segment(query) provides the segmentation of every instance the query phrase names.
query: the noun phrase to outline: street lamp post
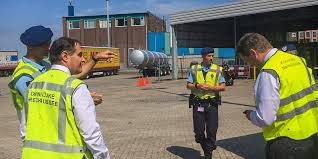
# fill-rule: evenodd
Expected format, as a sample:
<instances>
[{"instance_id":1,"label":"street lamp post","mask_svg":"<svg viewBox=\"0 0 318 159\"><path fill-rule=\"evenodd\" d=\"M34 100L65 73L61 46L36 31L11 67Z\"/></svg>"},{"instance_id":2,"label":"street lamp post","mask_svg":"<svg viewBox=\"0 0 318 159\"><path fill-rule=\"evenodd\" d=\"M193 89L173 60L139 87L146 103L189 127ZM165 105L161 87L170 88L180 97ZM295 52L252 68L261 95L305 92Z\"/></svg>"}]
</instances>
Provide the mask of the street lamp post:
<instances>
[{"instance_id":1,"label":"street lamp post","mask_svg":"<svg viewBox=\"0 0 318 159\"><path fill-rule=\"evenodd\" d=\"M110 38L110 33L109 18L109 0L106 0L106 8L107 22L107 43L108 41L107 46L110 47L111 47Z\"/></svg>"}]
</instances>

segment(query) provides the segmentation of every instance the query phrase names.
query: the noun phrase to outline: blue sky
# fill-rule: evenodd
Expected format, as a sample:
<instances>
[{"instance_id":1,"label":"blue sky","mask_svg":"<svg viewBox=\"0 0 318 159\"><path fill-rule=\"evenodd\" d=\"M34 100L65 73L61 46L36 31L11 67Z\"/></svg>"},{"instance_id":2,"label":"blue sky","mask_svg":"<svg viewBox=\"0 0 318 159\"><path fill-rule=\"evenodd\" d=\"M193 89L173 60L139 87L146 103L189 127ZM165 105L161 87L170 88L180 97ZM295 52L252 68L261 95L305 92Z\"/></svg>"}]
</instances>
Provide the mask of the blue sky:
<instances>
[{"instance_id":1,"label":"blue sky","mask_svg":"<svg viewBox=\"0 0 318 159\"><path fill-rule=\"evenodd\" d=\"M34 25L42 25L46 27L50 27L53 31L54 35L53 40L61 36L62 36L62 17L67 15L68 0L1 0L0 5L1 6L0 13L0 50L18 50L20 55L25 55L26 49L19 39L20 34L24 32L24 30ZM239 1L237 0L110 0L110 14L141 12L150 11L161 17L165 16L167 19L169 14L179 11L195 9L210 6ZM106 0L72 0L72 2L75 7L75 16L92 15L98 15L105 14Z\"/></svg>"}]
</instances>

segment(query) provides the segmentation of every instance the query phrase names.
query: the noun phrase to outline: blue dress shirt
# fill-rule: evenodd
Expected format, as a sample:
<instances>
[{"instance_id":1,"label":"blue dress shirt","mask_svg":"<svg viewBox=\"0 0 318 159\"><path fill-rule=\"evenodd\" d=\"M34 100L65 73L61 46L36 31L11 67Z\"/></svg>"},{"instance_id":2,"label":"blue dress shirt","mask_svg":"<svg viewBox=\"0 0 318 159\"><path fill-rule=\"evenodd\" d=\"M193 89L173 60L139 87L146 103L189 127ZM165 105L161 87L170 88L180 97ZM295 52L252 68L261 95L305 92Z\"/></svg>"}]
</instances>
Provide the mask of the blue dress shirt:
<instances>
[{"instance_id":1,"label":"blue dress shirt","mask_svg":"<svg viewBox=\"0 0 318 159\"><path fill-rule=\"evenodd\" d=\"M15 87L16 87L20 94L24 97L25 97L25 93L27 89L28 85L28 83L30 83L33 79L31 77L27 76L22 76L16 83ZM50 67L50 65L46 62L42 61L41 64L36 63L25 57L22 57L22 60L26 63L30 64L35 67L42 73L46 72Z\"/></svg>"},{"instance_id":2,"label":"blue dress shirt","mask_svg":"<svg viewBox=\"0 0 318 159\"><path fill-rule=\"evenodd\" d=\"M27 76L21 76L18 80L15 85L15 87L24 98L25 98L25 94L29 83L32 82L33 79L31 77ZM21 61L22 60L26 63L30 64L35 67L42 73L43 73L48 69L50 68L50 64L44 61L41 62L41 64L36 63L25 57L22 57ZM25 113L24 106L23 109L21 111L17 109L17 115L20 117L18 117L20 120L20 136L23 141L25 137Z\"/></svg>"}]
</instances>

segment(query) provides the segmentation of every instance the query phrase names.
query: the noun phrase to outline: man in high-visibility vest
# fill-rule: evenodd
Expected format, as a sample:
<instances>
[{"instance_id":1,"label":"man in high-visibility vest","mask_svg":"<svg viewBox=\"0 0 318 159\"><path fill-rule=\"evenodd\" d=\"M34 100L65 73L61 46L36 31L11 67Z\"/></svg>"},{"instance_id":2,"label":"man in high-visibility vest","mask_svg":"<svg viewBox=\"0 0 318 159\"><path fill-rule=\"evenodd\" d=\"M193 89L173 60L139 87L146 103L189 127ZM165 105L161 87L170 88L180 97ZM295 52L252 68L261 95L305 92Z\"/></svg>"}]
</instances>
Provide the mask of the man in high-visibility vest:
<instances>
[{"instance_id":1,"label":"man in high-visibility vest","mask_svg":"<svg viewBox=\"0 0 318 159\"><path fill-rule=\"evenodd\" d=\"M190 107L193 107L193 121L195 137L195 141L200 144L204 152L205 159L212 159L212 151L216 149L216 135L218 127L218 106L220 103L219 91L220 92L225 90L225 80L222 74L222 67L219 66L213 63L214 49L212 48L203 48L201 51L203 61L201 64L195 63L192 64L189 74L186 87L191 90L191 94L189 100Z\"/></svg>"},{"instance_id":2,"label":"man in high-visibility vest","mask_svg":"<svg viewBox=\"0 0 318 159\"><path fill-rule=\"evenodd\" d=\"M257 33L247 33L238 42L236 50L240 57L249 64L254 65L261 69L255 84L256 111L249 110L243 111L246 116L253 124L262 128L264 137L267 142L265 150L267 159L316 159L318 156L318 141L317 137L318 127L318 85L316 84L310 68L308 68L304 59L295 55L281 51L273 47L265 37Z\"/></svg>"},{"instance_id":3,"label":"man in high-visibility vest","mask_svg":"<svg viewBox=\"0 0 318 159\"><path fill-rule=\"evenodd\" d=\"M25 103L26 117L26 136L23 144L22 159L33 159L37 158L54 159L64 158L77 159L90 158L101 159L110 159L108 150L103 140L101 129L99 125L96 121L95 106L85 83L71 76L72 75L81 73L82 69L83 55L81 49L81 45L79 41L72 39L63 37L54 41L50 49L50 59L52 66L50 70L40 75L31 82L26 93Z\"/></svg>"},{"instance_id":4,"label":"man in high-visibility vest","mask_svg":"<svg viewBox=\"0 0 318 159\"><path fill-rule=\"evenodd\" d=\"M33 26L29 28L23 33L21 34L20 39L23 44L27 46L27 52L26 56L22 57L12 76L9 86L13 98L13 102L17 112L18 118L20 122L20 135L23 141L25 134L25 124L23 103L25 94L27 87L32 80L42 73L46 72L51 66L51 65L43 59L48 56L48 53L53 33L50 28L47 28L39 25L37 26ZM96 59L88 62L83 66L83 71L75 76L77 78L84 77L95 65L97 60L105 59L109 57L112 57L111 52L102 52L98 54L94 55L93 59ZM101 103L101 100L97 100L96 103Z\"/></svg>"}]
</instances>

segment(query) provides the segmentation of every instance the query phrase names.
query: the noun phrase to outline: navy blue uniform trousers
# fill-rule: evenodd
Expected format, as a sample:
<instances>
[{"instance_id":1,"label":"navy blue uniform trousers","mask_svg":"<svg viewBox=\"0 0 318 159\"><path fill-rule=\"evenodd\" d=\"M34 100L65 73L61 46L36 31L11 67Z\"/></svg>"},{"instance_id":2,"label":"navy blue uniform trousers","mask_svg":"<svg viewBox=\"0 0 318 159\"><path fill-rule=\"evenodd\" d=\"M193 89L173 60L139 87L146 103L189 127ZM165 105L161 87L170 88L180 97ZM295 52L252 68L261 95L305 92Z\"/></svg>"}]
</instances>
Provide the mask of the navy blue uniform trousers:
<instances>
[{"instance_id":1,"label":"navy blue uniform trousers","mask_svg":"<svg viewBox=\"0 0 318 159\"><path fill-rule=\"evenodd\" d=\"M216 135L218 127L218 104L215 102L213 102L209 104L204 104L204 112L202 112L198 111L198 106L193 106L193 122L195 137L195 142L200 143L204 151L211 152L215 149L216 149ZM205 136L205 132L206 130L206 134Z\"/></svg>"}]
</instances>

